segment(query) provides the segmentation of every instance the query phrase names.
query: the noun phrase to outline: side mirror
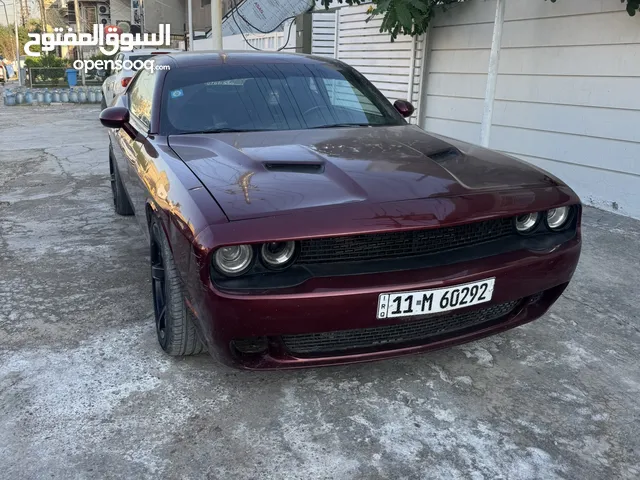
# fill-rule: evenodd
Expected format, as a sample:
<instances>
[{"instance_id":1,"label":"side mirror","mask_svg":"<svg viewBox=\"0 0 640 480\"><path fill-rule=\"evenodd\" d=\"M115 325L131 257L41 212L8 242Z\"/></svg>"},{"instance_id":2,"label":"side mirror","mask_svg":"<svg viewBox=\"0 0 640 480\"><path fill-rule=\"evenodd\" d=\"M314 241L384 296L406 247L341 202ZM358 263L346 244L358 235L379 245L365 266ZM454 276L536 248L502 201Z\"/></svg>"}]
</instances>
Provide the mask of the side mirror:
<instances>
[{"instance_id":1,"label":"side mirror","mask_svg":"<svg viewBox=\"0 0 640 480\"><path fill-rule=\"evenodd\" d=\"M129 112L127 108L122 107L118 106L113 106L115 107L110 107L103 110L102 111L99 116L100 121L104 127L119 129L122 128L129 122Z\"/></svg>"},{"instance_id":2,"label":"side mirror","mask_svg":"<svg viewBox=\"0 0 640 480\"><path fill-rule=\"evenodd\" d=\"M410 117L414 113L415 109L413 105L409 102L404 100L397 100L394 102L394 106L399 113L405 118Z\"/></svg>"}]
</instances>

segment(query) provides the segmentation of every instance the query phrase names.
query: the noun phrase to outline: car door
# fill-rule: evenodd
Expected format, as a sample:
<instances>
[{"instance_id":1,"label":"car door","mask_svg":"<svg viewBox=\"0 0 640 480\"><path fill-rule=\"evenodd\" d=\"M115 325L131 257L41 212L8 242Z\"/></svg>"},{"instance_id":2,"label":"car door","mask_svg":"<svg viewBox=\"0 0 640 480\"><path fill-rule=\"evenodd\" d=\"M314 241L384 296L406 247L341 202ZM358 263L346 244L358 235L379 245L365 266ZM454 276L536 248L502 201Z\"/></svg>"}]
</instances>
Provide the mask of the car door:
<instances>
[{"instance_id":1,"label":"car door","mask_svg":"<svg viewBox=\"0 0 640 480\"><path fill-rule=\"evenodd\" d=\"M143 69L135 78L127 94L128 98L130 117L130 124L135 132L135 138L125 133L122 137L122 149L125 154L127 162L126 181L126 186L133 208L140 223L146 228L145 210L147 199L156 196L160 177L155 160L155 148L148 138L148 134L150 126L153 92L155 84L155 73Z\"/></svg>"}]
</instances>

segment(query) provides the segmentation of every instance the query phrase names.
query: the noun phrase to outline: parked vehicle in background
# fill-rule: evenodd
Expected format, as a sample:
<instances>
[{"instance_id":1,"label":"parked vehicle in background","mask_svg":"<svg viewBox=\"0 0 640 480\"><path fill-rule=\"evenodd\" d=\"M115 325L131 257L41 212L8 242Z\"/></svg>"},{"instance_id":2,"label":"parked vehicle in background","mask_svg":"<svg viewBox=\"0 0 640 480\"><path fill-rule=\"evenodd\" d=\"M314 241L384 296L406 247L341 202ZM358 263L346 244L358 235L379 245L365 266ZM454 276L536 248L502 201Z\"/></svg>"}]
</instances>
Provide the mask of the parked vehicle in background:
<instances>
[{"instance_id":1,"label":"parked vehicle in background","mask_svg":"<svg viewBox=\"0 0 640 480\"><path fill-rule=\"evenodd\" d=\"M102 89L103 96L102 105L103 109L110 105L115 97L124 91L136 72L136 69L128 69L123 67L116 70L103 82ZM124 62L128 61L133 64L137 61L144 61L152 58L152 56L178 52L182 50L172 49L164 49L160 50L154 49L139 49L129 52L121 52L114 57L115 62Z\"/></svg>"},{"instance_id":2,"label":"parked vehicle in background","mask_svg":"<svg viewBox=\"0 0 640 480\"><path fill-rule=\"evenodd\" d=\"M170 70L140 71L115 105L102 111L99 119L109 130L109 161L113 199L117 214L135 214L150 239L150 272L158 342L169 355L193 355L206 349L220 360L250 368L292 368L363 361L421 352L478 339L537 319L551 307L569 284L581 254L581 200L566 184L541 169L498 152L428 133L404 120L415 112L410 103L399 99L392 105L364 76L342 62L305 55L227 52L159 56L157 64L170 65Z\"/></svg>"}]
</instances>

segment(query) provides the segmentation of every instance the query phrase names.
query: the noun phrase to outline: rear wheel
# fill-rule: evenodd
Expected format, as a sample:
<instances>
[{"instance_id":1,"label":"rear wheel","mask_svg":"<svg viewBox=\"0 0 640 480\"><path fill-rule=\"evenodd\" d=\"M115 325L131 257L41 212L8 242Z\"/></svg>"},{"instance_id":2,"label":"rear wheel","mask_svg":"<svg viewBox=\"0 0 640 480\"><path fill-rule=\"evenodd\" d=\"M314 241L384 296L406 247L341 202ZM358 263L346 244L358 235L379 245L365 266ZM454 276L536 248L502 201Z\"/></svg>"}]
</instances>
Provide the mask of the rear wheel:
<instances>
[{"instance_id":1,"label":"rear wheel","mask_svg":"<svg viewBox=\"0 0 640 480\"><path fill-rule=\"evenodd\" d=\"M110 152L109 158L110 180L115 212L121 215L133 215L134 212L125 191L114 161L113 157Z\"/></svg>"},{"instance_id":2,"label":"rear wheel","mask_svg":"<svg viewBox=\"0 0 640 480\"><path fill-rule=\"evenodd\" d=\"M151 232L151 272L154 312L157 337L161 347L167 354L174 356L180 356L197 355L206 350L198 336L193 315L186 305L183 282L176 269L166 237L157 218L152 217L150 228Z\"/></svg>"}]
</instances>

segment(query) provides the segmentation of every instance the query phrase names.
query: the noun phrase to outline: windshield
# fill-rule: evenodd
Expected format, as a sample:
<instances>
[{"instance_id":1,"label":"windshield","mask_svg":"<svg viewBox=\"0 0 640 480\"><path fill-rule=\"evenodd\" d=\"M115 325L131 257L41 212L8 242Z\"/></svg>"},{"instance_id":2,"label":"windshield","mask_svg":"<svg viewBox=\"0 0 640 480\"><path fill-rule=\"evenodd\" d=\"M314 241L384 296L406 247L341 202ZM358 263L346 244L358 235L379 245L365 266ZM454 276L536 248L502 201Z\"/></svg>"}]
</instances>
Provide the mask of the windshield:
<instances>
[{"instance_id":1,"label":"windshield","mask_svg":"<svg viewBox=\"0 0 640 480\"><path fill-rule=\"evenodd\" d=\"M137 56L130 56L127 58L132 64L138 61L140 61L140 63L138 63L138 65L145 61L153 57L151 56L153 55L139 55ZM134 67L132 67L131 71L137 71L138 69Z\"/></svg>"},{"instance_id":2,"label":"windshield","mask_svg":"<svg viewBox=\"0 0 640 480\"><path fill-rule=\"evenodd\" d=\"M349 68L317 63L275 63L247 65L226 65L173 69L167 75L163 93L161 131L164 135L203 132L282 130L325 128L333 126L365 126L402 125L406 123L393 106L360 75Z\"/></svg>"}]
</instances>

